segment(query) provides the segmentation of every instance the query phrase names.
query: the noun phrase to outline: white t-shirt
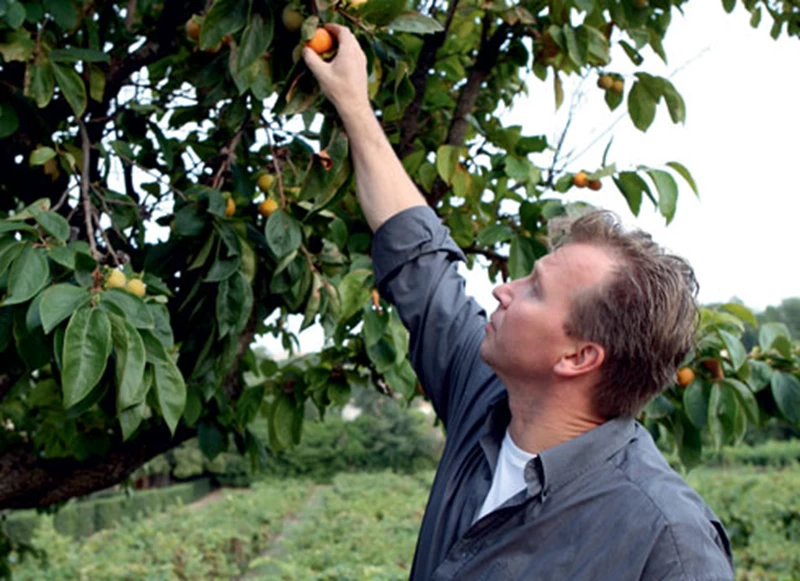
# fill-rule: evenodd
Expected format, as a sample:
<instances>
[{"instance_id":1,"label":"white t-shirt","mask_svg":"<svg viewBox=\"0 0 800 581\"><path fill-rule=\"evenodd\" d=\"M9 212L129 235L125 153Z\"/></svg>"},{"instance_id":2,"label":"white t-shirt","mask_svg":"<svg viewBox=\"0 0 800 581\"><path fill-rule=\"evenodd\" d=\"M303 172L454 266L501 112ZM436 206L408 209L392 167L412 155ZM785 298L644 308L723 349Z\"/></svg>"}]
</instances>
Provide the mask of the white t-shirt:
<instances>
[{"instance_id":1,"label":"white t-shirt","mask_svg":"<svg viewBox=\"0 0 800 581\"><path fill-rule=\"evenodd\" d=\"M509 499L527 486L524 477L524 470L527 463L537 456L521 449L515 444L507 430L502 443L491 487L475 522L500 506Z\"/></svg>"}]
</instances>

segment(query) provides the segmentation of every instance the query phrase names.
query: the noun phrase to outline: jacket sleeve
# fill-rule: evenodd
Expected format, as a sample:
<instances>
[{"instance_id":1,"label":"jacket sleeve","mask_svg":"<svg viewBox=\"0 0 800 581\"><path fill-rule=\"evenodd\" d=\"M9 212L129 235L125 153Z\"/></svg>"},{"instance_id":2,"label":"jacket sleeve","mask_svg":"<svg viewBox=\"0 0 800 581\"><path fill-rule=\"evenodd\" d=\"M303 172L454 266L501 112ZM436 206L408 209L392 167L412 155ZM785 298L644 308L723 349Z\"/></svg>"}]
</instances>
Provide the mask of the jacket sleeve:
<instances>
[{"instance_id":1,"label":"jacket sleeve","mask_svg":"<svg viewBox=\"0 0 800 581\"><path fill-rule=\"evenodd\" d=\"M486 314L475 300L465 294L465 282L457 270L457 263L465 257L431 208L420 206L400 212L382 225L374 235L372 252L374 268L379 291L395 306L409 333L409 358L436 412L445 426L482 394L475 392L488 383L493 371L480 359L479 348L485 332Z\"/></svg>"}]
</instances>

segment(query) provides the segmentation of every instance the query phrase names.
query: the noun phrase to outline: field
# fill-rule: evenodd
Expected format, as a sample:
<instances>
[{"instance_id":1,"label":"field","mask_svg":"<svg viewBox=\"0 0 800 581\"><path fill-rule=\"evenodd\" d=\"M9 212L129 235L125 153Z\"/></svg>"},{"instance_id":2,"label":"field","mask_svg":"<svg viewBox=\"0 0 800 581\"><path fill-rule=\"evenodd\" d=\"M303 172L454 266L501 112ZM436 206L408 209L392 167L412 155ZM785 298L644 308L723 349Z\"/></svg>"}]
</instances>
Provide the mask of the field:
<instances>
[{"instance_id":1,"label":"field","mask_svg":"<svg viewBox=\"0 0 800 581\"><path fill-rule=\"evenodd\" d=\"M382 581L407 579L420 521L433 473L427 472L404 476L385 472L338 475L331 484L317 484L301 480L273 480L256 483L249 489L219 491L195 504L174 507L155 517L124 523L81 540L57 534L47 517L34 536L36 546L47 549L50 562L45 566L30 558L15 568L14 580L171 580L210 579L319 581ZM800 574L800 470L796 465L781 469L734 468L726 469L698 469L688 478L726 522L735 548L739 581L798 581Z\"/></svg>"}]
</instances>

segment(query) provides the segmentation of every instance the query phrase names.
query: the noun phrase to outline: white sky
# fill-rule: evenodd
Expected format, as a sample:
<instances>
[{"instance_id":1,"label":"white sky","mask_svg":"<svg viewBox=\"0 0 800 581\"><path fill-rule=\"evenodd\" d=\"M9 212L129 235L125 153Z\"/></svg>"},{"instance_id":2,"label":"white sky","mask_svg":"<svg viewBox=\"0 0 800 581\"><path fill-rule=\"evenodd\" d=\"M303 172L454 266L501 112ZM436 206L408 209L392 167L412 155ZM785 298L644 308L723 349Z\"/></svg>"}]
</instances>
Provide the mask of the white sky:
<instances>
[{"instance_id":1,"label":"white sky","mask_svg":"<svg viewBox=\"0 0 800 581\"><path fill-rule=\"evenodd\" d=\"M700 302L722 302L736 296L758 312L791 296L800 296L800 274L792 258L798 237L793 229L800 223L800 182L795 164L798 160L800 81L796 66L800 59L800 41L784 37L775 42L768 34L772 19L765 15L759 30L749 27L749 14L740 7L731 15L725 14L719 2L698 0L687 5L684 16L673 10L673 21L665 43L668 67L650 50L644 50L644 70L670 78L687 103L686 125L673 125L664 104L659 105L655 121L646 135L635 129L627 117L614 126L614 140L608 162L616 161L619 169L631 169L638 163L658 167L671 160L682 162L692 172L700 192L699 201L679 176L680 193L676 217L668 227L646 199L639 218L634 218L610 178L599 193L581 189L579 198L618 212L626 224L648 230L658 242L691 261L700 283ZM545 84L532 79L528 96L522 96L506 116L507 124L522 124L526 135L546 134L551 143L556 143L569 109L570 85L562 109L555 112L551 78ZM606 108L601 90L595 88L596 76L589 76L580 86L585 95L565 142L564 151L582 151L626 109L625 102L613 114ZM483 273L467 274L468 291L491 313L495 307L491 284ZM570 166L570 171L598 169L608 135ZM320 329L311 327L300 336L302 351L318 350L322 340ZM621 51L613 54L612 71L628 74L636 70ZM274 354L283 351L274 339L266 338L259 342Z\"/></svg>"}]
</instances>

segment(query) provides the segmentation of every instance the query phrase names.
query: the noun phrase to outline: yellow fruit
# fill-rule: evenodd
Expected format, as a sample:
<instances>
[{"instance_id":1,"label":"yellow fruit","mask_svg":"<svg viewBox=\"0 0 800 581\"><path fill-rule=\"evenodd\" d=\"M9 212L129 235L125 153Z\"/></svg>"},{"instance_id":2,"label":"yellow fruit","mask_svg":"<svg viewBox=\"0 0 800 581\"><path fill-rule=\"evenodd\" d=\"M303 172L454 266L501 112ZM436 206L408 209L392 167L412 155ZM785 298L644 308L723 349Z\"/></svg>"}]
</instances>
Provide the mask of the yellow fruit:
<instances>
[{"instance_id":1,"label":"yellow fruit","mask_svg":"<svg viewBox=\"0 0 800 581\"><path fill-rule=\"evenodd\" d=\"M601 189L602 188L602 184L600 180L590 180L588 184L589 189L596 191Z\"/></svg>"},{"instance_id":2,"label":"yellow fruit","mask_svg":"<svg viewBox=\"0 0 800 581\"><path fill-rule=\"evenodd\" d=\"M691 368L685 367L678 370L676 376L676 380L679 386L683 387L687 387L695 378L695 374Z\"/></svg>"},{"instance_id":3,"label":"yellow fruit","mask_svg":"<svg viewBox=\"0 0 800 581\"><path fill-rule=\"evenodd\" d=\"M106 289L117 288L126 288L127 279L125 275L122 271L116 270L111 270L107 277L104 285Z\"/></svg>"},{"instance_id":4,"label":"yellow fruit","mask_svg":"<svg viewBox=\"0 0 800 581\"><path fill-rule=\"evenodd\" d=\"M274 181L274 177L270 174L262 174L258 179L257 185L262 192L267 193L272 186Z\"/></svg>"},{"instance_id":5,"label":"yellow fruit","mask_svg":"<svg viewBox=\"0 0 800 581\"><path fill-rule=\"evenodd\" d=\"M613 81L612 85L611 90L616 93L622 93L624 89L624 81L620 79L617 79Z\"/></svg>"},{"instance_id":6,"label":"yellow fruit","mask_svg":"<svg viewBox=\"0 0 800 581\"><path fill-rule=\"evenodd\" d=\"M146 293L146 285L139 279L132 279L127 282L126 287L127 291L136 296L140 297L144 297Z\"/></svg>"},{"instance_id":7,"label":"yellow fruit","mask_svg":"<svg viewBox=\"0 0 800 581\"><path fill-rule=\"evenodd\" d=\"M574 175L573 183L576 187L583 188L589 184L589 180L588 175L586 172L581 171Z\"/></svg>"},{"instance_id":8,"label":"yellow fruit","mask_svg":"<svg viewBox=\"0 0 800 581\"><path fill-rule=\"evenodd\" d=\"M283 10L282 15L282 21L286 29L290 32L297 32L301 27L304 19L300 11L288 4Z\"/></svg>"},{"instance_id":9,"label":"yellow fruit","mask_svg":"<svg viewBox=\"0 0 800 581\"><path fill-rule=\"evenodd\" d=\"M225 215L229 218L233 216L236 210L236 205L234 199L229 197L226 202Z\"/></svg>"},{"instance_id":10,"label":"yellow fruit","mask_svg":"<svg viewBox=\"0 0 800 581\"><path fill-rule=\"evenodd\" d=\"M329 52L334 49L335 42L334 37L324 28L318 28L311 40L306 43L307 46L319 55Z\"/></svg>"},{"instance_id":11,"label":"yellow fruit","mask_svg":"<svg viewBox=\"0 0 800 581\"><path fill-rule=\"evenodd\" d=\"M193 17L186 22L185 28L187 37L196 42L199 40L201 32L201 25L193 19L195 18Z\"/></svg>"},{"instance_id":12,"label":"yellow fruit","mask_svg":"<svg viewBox=\"0 0 800 581\"><path fill-rule=\"evenodd\" d=\"M606 90L612 88L614 81L613 76L606 74L599 76L598 85L601 89Z\"/></svg>"},{"instance_id":13,"label":"yellow fruit","mask_svg":"<svg viewBox=\"0 0 800 581\"><path fill-rule=\"evenodd\" d=\"M358 7L366 3L369 0L350 0L349 2L350 6L354 7Z\"/></svg>"},{"instance_id":14,"label":"yellow fruit","mask_svg":"<svg viewBox=\"0 0 800 581\"><path fill-rule=\"evenodd\" d=\"M267 199L259 204L258 209L260 214L265 217L269 217L278 207L278 205L276 201L272 199Z\"/></svg>"}]
</instances>

